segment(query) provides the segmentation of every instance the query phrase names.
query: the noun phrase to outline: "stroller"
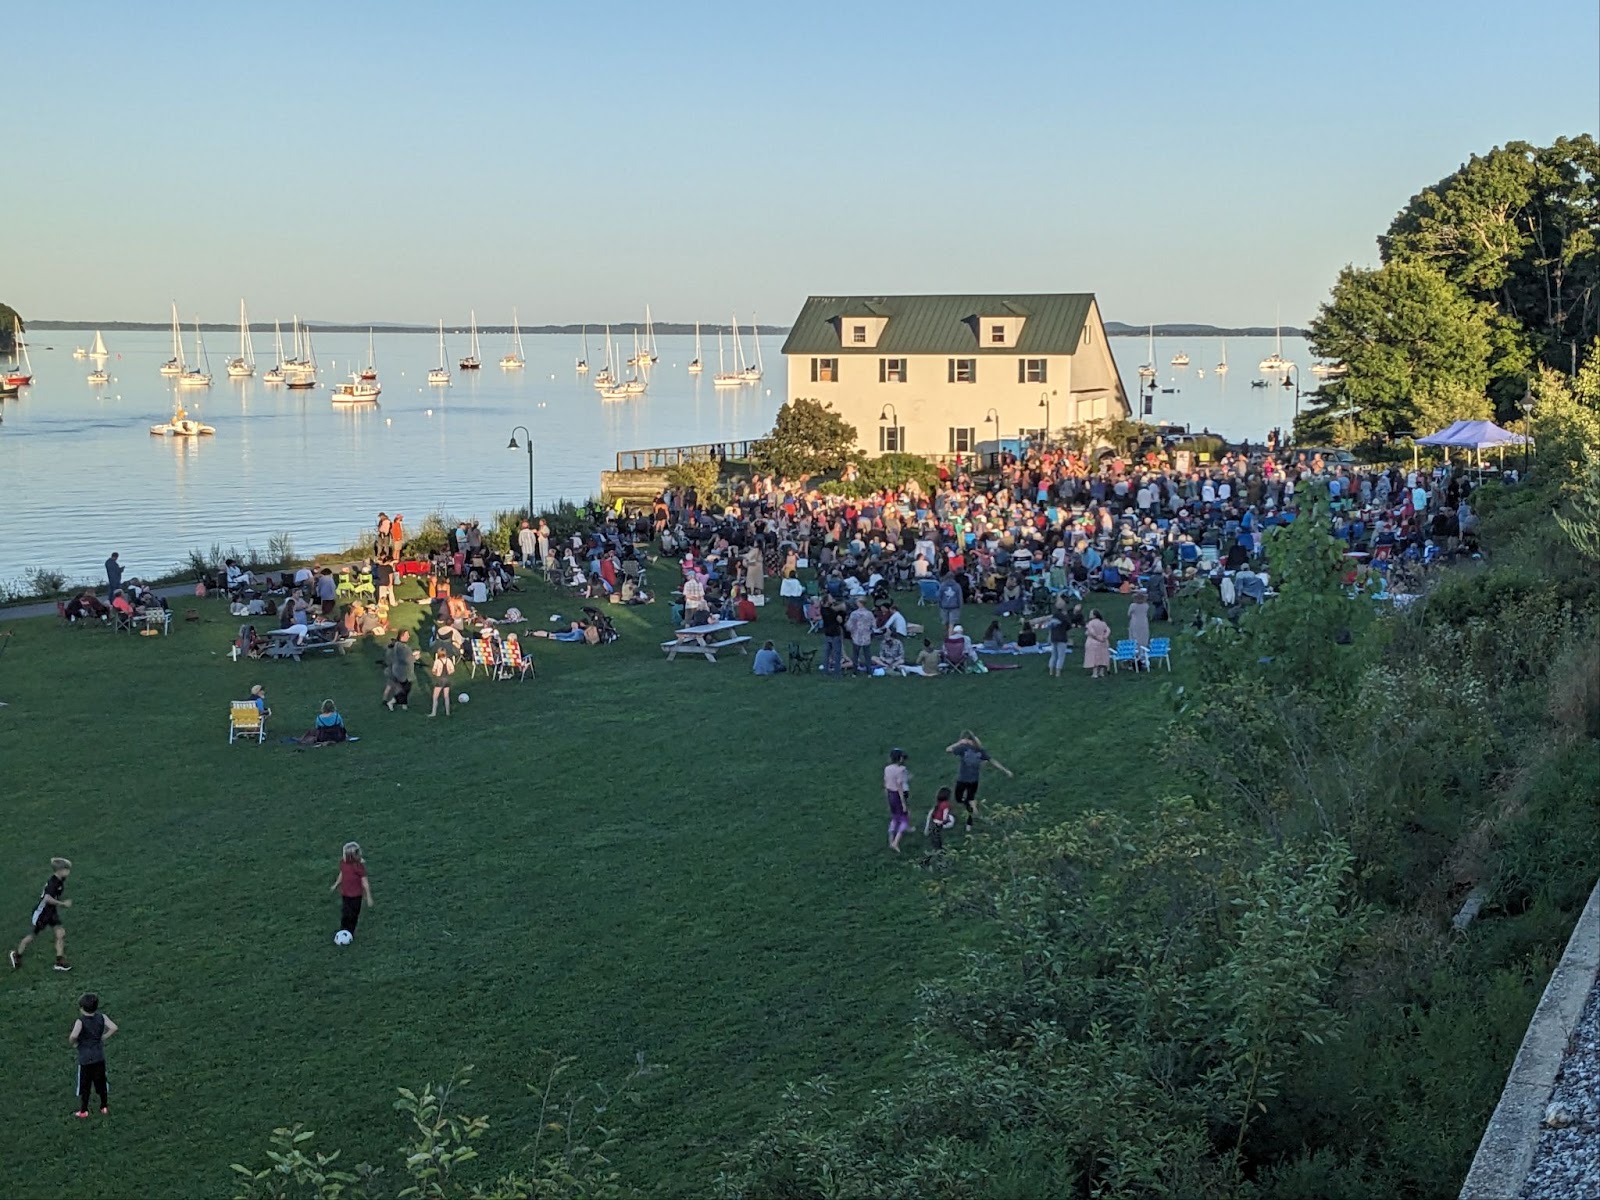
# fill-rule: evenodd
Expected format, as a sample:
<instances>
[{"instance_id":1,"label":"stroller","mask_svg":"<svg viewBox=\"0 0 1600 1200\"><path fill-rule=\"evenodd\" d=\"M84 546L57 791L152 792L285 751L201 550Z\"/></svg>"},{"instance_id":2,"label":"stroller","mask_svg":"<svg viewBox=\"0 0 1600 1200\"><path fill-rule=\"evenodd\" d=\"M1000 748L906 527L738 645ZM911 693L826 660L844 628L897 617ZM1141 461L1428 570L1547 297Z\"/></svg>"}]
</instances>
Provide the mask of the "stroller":
<instances>
[{"instance_id":1,"label":"stroller","mask_svg":"<svg viewBox=\"0 0 1600 1200\"><path fill-rule=\"evenodd\" d=\"M583 606L583 611L589 624L597 630L599 635L599 644L609 644L618 640L620 635L611 619L600 610L590 606Z\"/></svg>"}]
</instances>

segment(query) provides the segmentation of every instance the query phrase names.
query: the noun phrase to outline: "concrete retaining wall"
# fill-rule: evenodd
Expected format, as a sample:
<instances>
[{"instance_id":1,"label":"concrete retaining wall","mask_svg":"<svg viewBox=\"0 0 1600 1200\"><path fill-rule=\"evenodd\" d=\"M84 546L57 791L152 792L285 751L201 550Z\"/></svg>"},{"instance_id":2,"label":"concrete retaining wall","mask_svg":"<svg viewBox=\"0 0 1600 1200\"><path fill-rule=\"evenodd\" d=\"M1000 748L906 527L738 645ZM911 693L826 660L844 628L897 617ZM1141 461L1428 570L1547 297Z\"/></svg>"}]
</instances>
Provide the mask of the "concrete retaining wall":
<instances>
[{"instance_id":1,"label":"concrete retaining wall","mask_svg":"<svg viewBox=\"0 0 1600 1200\"><path fill-rule=\"evenodd\" d=\"M1461 1200L1514 1200L1526 1179L1538 1146L1542 1119L1570 1040L1600 970L1600 887L1597 883L1537 1007L1511 1069L1504 1091L1484 1134L1460 1194Z\"/></svg>"}]
</instances>

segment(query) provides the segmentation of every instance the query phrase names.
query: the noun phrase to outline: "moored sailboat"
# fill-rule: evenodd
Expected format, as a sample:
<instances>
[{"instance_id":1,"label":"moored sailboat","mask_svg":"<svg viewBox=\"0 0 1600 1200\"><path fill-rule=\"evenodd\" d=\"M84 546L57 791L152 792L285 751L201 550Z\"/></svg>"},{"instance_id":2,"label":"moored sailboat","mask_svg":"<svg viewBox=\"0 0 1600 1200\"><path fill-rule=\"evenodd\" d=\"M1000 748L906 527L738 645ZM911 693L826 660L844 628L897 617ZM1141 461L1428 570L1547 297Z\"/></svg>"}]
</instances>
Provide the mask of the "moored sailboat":
<instances>
[{"instance_id":1,"label":"moored sailboat","mask_svg":"<svg viewBox=\"0 0 1600 1200\"><path fill-rule=\"evenodd\" d=\"M172 353L170 358L159 367L160 374L167 376L175 376L181 374L183 370L183 362L178 313L175 300L172 303Z\"/></svg>"},{"instance_id":2,"label":"moored sailboat","mask_svg":"<svg viewBox=\"0 0 1600 1200\"><path fill-rule=\"evenodd\" d=\"M372 327L369 327L369 350L367 364L359 370L358 376L361 381L371 382L377 380L377 373L375 362Z\"/></svg>"},{"instance_id":3,"label":"moored sailboat","mask_svg":"<svg viewBox=\"0 0 1600 1200\"><path fill-rule=\"evenodd\" d=\"M695 345L694 358L688 365L687 370L689 374L697 375L703 372L703 367L701 350L700 326L698 320L695 325Z\"/></svg>"},{"instance_id":4,"label":"moored sailboat","mask_svg":"<svg viewBox=\"0 0 1600 1200\"><path fill-rule=\"evenodd\" d=\"M283 366L284 356L280 321L274 320L275 340L275 365L263 373L262 379L265 384L282 384L285 380L285 374Z\"/></svg>"},{"instance_id":5,"label":"moored sailboat","mask_svg":"<svg viewBox=\"0 0 1600 1200\"><path fill-rule=\"evenodd\" d=\"M30 385L33 380L31 363L19 319L14 317L13 344L13 362L11 367L0 375L8 385L19 388Z\"/></svg>"},{"instance_id":6,"label":"moored sailboat","mask_svg":"<svg viewBox=\"0 0 1600 1200\"><path fill-rule=\"evenodd\" d=\"M439 366L429 370L427 377L427 383L431 385L451 385L451 375L447 365L448 361L441 318L438 329L438 336Z\"/></svg>"},{"instance_id":7,"label":"moored sailboat","mask_svg":"<svg viewBox=\"0 0 1600 1200\"><path fill-rule=\"evenodd\" d=\"M582 328L582 352L575 364L575 370L579 375L588 373L590 369L588 362L587 328L585 324Z\"/></svg>"},{"instance_id":8,"label":"moored sailboat","mask_svg":"<svg viewBox=\"0 0 1600 1200\"><path fill-rule=\"evenodd\" d=\"M1215 374L1222 375L1227 374L1229 369L1226 354L1226 343L1224 338L1221 344L1221 355L1220 360L1214 370Z\"/></svg>"},{"instance_id":9,"label":"moored sailboat","mask_svg":"<svg viewBox=\"0 0 1600 1200\"><path fill-rule=\"evenodd\" d=\"M311 390L317 386L316 374L317 367L312 346L312 337L310 327L298 327L297 332L297 358L291 364L285 364L286 370L285 386L290 390Z\"/></svg>"},{"instance_id":10,"label":"moored sailboat","mask_svg":"<svg viewBox=\"0 0 1600 1200\"><path fill-rule=\"evenodd\" d=\"M238 355L226 364L226 372L230 378L251 377L255 372L255 360L244 300L240 300L240 342Z\"/></svg>"},{"instance_id":11,"label":"moored sailboat","mask_svg":"<svg viewBox=\"0 0 1600 1200\"><path fill-rule=\"evenodd\" d=\"M522 369L525 365L525 359L520 332L520 325L517 311L514 307L513 318L512 345L510 351L501 358L500 365L502 369Z\"/></svg>"},{"instance_id":12,"label":"moored sailboat","mask_svg":"<svg viewBox=\"0 0 1600 1200\"><path fill-rule=\"evenodd\" d=\"M475 320L475 310L470 311L470 347L468 355L459 360L458 367L463 370L477 370L481 368L481 361L478 331Z\"/></svg>"},{"instance_id":13,"label":"moored sailboat","mask_svg":"<svg viewBox=\"0 0 1600 1200\"><path fill-rule=\"evenodd\" d=\"M719 369L713 378L713 386L718 389L731 388L741 386L743 381L738 372L728 372L725 368L725 351L722 331L718 330Z\"/></svg>"},{"instance_id":14,"label":"moored sailboat","mask_svg":"<svg viewBox=\"0 0 1600 1200\"><path fill-rule=\"evenodd\" d=\"M213 378L209 368L209 360L203 344L198 317L195 322L196 344L196 358L198 362L194 365L182 364L176 381L179 388L211 386Z\"/></svg>"}]
</instances>

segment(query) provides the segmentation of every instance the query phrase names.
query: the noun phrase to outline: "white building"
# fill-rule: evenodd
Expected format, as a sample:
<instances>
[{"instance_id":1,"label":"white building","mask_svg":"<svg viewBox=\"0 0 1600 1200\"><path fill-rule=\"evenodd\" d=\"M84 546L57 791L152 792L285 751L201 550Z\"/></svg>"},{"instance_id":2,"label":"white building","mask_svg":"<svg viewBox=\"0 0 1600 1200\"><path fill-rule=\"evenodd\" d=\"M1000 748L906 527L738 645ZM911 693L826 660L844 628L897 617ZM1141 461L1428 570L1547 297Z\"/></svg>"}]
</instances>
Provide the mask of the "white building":
<instances>
[{"instance_id":1,"label":"white building","mask_svg":"<svg viewBox=\"0 0 1600 1200\"><path fill-rule=\"evenodd\" d=\"M1119 379L1096 300L1092 294L808 297L785 342L789 397L824 401L857 428L859 446L870 454L900 451L928 455L980 452L1004 439L1075 426L1132 415L1128 398Z\"/></svg>"}]
</instances>

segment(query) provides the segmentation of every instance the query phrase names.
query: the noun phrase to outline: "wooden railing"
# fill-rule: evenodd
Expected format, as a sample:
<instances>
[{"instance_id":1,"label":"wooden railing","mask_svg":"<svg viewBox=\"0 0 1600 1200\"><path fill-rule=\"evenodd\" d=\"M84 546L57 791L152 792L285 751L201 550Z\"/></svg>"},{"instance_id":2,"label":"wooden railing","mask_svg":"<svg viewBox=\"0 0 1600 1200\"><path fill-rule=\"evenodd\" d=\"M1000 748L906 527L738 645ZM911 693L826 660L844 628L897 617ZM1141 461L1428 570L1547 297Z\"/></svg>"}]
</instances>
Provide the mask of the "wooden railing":
<instances>
[{"instance_id":1,"label":"wooden railing","mask_svg":"<svg viewBox=\"0 0 1600 1200\"><path fill-rule=\"evenodd\" d=\"M750 440L711 443L624 451L616 453L616 471L660 470L688 462L712 460L743 460L748 458L754 442Z\"/></svg>"}]
</instances>

